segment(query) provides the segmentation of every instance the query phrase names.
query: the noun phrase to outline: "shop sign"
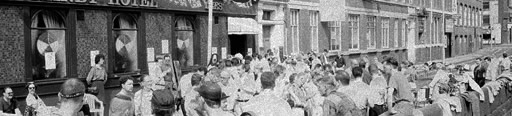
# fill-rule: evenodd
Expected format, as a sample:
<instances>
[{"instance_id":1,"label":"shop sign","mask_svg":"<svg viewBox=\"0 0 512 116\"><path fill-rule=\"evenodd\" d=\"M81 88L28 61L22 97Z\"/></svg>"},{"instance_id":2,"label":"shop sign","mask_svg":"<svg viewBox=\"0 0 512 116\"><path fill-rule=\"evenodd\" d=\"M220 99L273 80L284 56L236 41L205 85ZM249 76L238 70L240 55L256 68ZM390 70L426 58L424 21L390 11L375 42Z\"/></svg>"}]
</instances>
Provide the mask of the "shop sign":
<instances>
[{"instance_id":1,"label":"shop sign","mask_svg":"<svg viewBox=\"0 0 512 116\"><path fill-rule=\"evenodd\" d=\"M42 2L54 3L75 4L91 5L102 6L118 6L136 8L154 8L168 10L180 10L187 11L206 12L208 8L208 0L47 0L43 1L39 0L6 0L9 1ZM214 9L216 12L220 12L232 14L237 14L256 15L257 5L258 0L214 0Z\"/></svg>"}]
</instances>

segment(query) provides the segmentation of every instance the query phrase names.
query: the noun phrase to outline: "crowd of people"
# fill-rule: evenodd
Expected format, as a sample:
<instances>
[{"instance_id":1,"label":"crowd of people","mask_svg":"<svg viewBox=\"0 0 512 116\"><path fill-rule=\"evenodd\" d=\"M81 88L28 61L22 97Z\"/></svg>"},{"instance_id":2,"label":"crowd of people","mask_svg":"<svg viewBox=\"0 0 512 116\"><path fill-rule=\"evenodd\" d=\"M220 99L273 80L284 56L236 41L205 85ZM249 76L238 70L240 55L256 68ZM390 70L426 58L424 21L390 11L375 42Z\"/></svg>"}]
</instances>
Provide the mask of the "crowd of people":
<instances>
[{"instance_id":1,"label":"crowd of people","mask_svg":"<svg viewBox=\"0 0 512 116\"><path fill-rule=\"evenodd\" d=\"M119 79L121 90L111 100L108 112L110 116L249 116L360 116L415 115L422 114L415 104L418 96L413 90L418 88L415 83L418 70L435 70L436 74L428 86L432 91L431 97L427 97L434 103L450 94L468 91L475 91L483 95L481 88L484 84L496 80L499 74L510 71L510 58L505 54L499 58L485 57L476 59L475 65L449 65L441 63L427 63L423 65L415 65L407 61L400 61L396 58L390 56L376 57L370 60L367 56L347 60L339 55L330 61L326 52L318 53L298 54L281 58L275 56L270 52L264 55L257 54L244 56L237 54L221 60L211 60L209 66L199 68L171 81L164 79L169 70L162 68L157 68L159 71L144 75L138 81L132 77L123 77ZM59 101L58 110L52 110L47 114L64 116L91 115L84 107L86 96L91 95L85 91L100 91L95 94L98 99L104 100L104 90L103 85L106 81L106 74L102 65L105 57L101 55L96 58L97 65L92 68L86 82L90 87L77 79L69 79L63 83L58 95ZM12 88L7 87L3 89L3 96L0 100L0 115L22 115L13 96ZM26 100L27 107L25 111L25 115L35 114L34 110L46 106L35 92L36 84L30 81L25 88L29 91ZM135 92L133 84L138 82L142 88ZM91 90L92 86L97 88Z\"/></svg>"}]
</instances>

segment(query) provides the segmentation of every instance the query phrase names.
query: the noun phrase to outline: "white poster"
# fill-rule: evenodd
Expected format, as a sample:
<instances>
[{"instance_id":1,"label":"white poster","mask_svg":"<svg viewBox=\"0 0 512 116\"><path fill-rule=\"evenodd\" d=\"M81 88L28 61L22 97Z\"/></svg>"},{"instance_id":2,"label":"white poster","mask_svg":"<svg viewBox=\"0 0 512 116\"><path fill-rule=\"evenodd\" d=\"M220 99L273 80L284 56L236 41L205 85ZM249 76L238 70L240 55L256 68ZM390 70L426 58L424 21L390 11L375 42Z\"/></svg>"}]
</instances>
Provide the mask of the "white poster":
<instances>
[{"instance_id":1,"label":"white poster","mask_svg":"<svg viewBox=\"0 0 512 116\"><path fill-rule=\"evenodd\" d=\"M90 51L90 57L91 61L90 59L91 65L92 66L93 66L97 63L95 63L95 59L96 55L100 54L99 53L99 50L93 50L95 51Z\"/></svg>"},{"instance_id":2,"label":"white poster","mask_svg":"<svg viewBox=\"0 0 512 116\"><path fill-rule=\"evenodd\" d=\"M162 40L162 53L165 54L169 53L169 41L167 40Z\"/></svg>"},{"instance_id":3,"label":"white poster","mask_svg":"<svg viewBox=\"0 0 512 116\"><path fill-rule=\"evenodd\" d=\"M49 70L50 69L56 69L56 65L55 52L47 52L43 55L45 55L45 69Z\"/></svg>"},{"instance_id":4,"label":"white poster","mask_svg":"<svg viewBox=\"0 0 512 116\"><path fill-rule=\"evenodd\" d=\"M153 62L155 59L154 48L147 48L147 61L149 62Z\"/></svg>"},{"instance_id":5,"label":"white poster","mask_svg":"<svg viewBox=\"0 0 512 116\"><path fill-rule=\"evenodd\" d=\"M248 48L247 53L247 55L252 55L252 50L253 52L252 48Z\"/></svg>"},{"instance_id":6,"label":"white poster","mask_svg":"<svg viewBox=\"0 0 512 116\"><path fill-rule=\"evenodd\" d=\"M222 59L226 59L227 57L227 48L226 47L222 47L221 50L222 55L221 56Z\"/></svg>"},{"instance_id":7,"label":"white poster","mask_svg":"<svg viewBox=\"0 0 512 116\"><path fill-rule=\"evenodd\" d=\"M218 52L217 47L212 47L211 50L211 54L217 54Z\"/></svg>"}]
</instances>

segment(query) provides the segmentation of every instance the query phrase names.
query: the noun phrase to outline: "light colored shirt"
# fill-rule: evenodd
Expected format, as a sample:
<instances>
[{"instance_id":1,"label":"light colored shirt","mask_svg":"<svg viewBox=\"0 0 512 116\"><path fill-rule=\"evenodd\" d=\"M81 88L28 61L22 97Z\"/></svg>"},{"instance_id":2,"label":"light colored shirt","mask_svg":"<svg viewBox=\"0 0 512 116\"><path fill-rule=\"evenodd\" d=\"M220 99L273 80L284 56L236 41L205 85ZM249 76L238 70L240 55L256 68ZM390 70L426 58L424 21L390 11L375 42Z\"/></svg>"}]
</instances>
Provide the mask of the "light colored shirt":
<instances>
[{"instance_id":1,"label":"light colored shirt","mask_svg":"<svg viewBox=\"0 0 512 116\"><path fill-rule=\"evenodd\" d=\"M153 96L153 92L152 91L148 91L140 90L135 93L134 101L135 111L135 115L138 116L152 116L152 107L151 100Z\"/></svg>"},{"instance_id":2,"label":"light colored shirt","mask_svg":"<svg viewBox=\"0 0 512 116\"><path fill-rule=\"evenodd\" d=\"M43 102L41 98L37 99L36 98L34 95L28 94L26 98L27 107L28 106L32 106L33 108L37 108L41 106L44 107L46 106L44 102Z\"/></svg>"},{"instance_id":3,"label":"light colored shirt","mask_svg":"<svg viewBox=\"0 0 512 116\"><path fill-rule=\"evenodd\" d=\"M288 103L284 100L279 98L275 95L269 90L264 90L262 93L256 96L241 107L243 112L247 112L250 111L254 112L257 116L287 116L291 114L292 112L291 108Z\"/></svg>"},{"instance_id":4,"label":"light colored shirt","mask_svg":"<svg viewBox=\"0 0 512 116\"><path fill-rule=\"evenodd\" d=\"M374 95L370 93L373 91L370 91L370 86L363 82L362 83L362 78L356 78L354 81L350 82L349 86L350 86L347 90L342 93L344 93L350 97L354 102L356 104L357 108L362 109L366 108L367 104L369 104L368 100L370 99L369 95L370 96Z\"/></svg>"},{"instance_id":5,"label":"light colored shirt","mask_svg":"<svg viewBox=\"0 0 512 116\"><path fill-rule=\"evenodd\" d=\"M373 103L379 105L383 105L385 103L385 99L387 84L386 79L381 75L374 74L373 77L372 81L370 82L370 86L374 92L378 95L374 96L370 96L370 100L369 98L370 103Z\"/></svg>"},{"instance_id":6,"label":"light colored shirt","mask_svg":"<svg viewBox=\"0 0 512 116\"><path fill-rule=\"evenodd\" d=\"M191 80L193 73L189 73L184 75L183 75L180 80L179 83L180 89L182 93L181 92L182 97L186 97L183 95L187 95L188 92L193 91L191 90L192 88Z\"/></svg>"}]
</instances>

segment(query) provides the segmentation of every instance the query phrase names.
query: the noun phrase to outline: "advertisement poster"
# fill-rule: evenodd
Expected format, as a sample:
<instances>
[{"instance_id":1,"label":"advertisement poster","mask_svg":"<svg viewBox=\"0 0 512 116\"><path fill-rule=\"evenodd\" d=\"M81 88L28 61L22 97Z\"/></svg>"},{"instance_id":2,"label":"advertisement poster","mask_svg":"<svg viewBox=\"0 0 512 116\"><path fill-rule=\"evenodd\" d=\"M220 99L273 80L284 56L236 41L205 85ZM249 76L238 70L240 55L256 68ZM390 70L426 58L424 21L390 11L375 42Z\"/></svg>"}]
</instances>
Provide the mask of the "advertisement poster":
<instances>
[{"instance_id":1,"label":"advertisement poster","mask_svg":"<svg viewBox=\"0 0 512 116\"><path fill-rule=\"evenodd\" d=\"M212 47L211 50L212 55L213 54L217 54L218 52L217 47Z\"/></svg>"},{"instance_id":2,"label":"advertisement poster","mask_svg":"<svg viewBox=\"0 0 512 116\"><path fill-rule=\"evenodd\" d=\"M162 40L162 53L165 54L169 53L169 41L167 40Z\"/></svg>"},{"instance_id":3,"label":"advertisement poster","mask_svg":"<svg viewBox=\"0 0 512 116\"><path fill-rule=\"evenodd\" d=\"M221 50L222 55L221 56L222 59L226 59L227 57L227 48L226 47L222 47Z\"/></svg>"},{"instance_id":4,"label":"advertisement poster","mask_svg":"<svg viewBox=\"0 0 512 116\"><path fill-rule=\"evenodd\" d=\"M99 53L99 50L93 50L95 51L90 51L90 57L91 61L90 59L91 65L92 66L96 65L95 64L95 59L96 55L100 54Z\"/></svg>"},{"instance_id":5,"label":"advertisement poster","mask_svg":"<svg viewBox=\"0 0 512 116\"><path fill-rule=\"evenodd\" d=\"M147 48L147 61L149 62L153 62L155 59L154 48Z\"/></svg>"},{"instance_id":6,"label":"advertisement poster","mask_svg":"<svg viewBox=\"0 0 512 116\"><path fill-rule=\"evenodd\" d=\"M253 54L252 51L253 51L252 48L248 48L247 51L247 55L252 55Z\"/></svg>"},{"instance_id":7,"label":"advertisement poster","mask_svg":"<svg viewBox=\"0 0 512 116\"><path fill-rule=\"evenodd\" d=\"M45 55L45 69L49 70L50 69L56 69L56 65L55 52L46 52Z\"/></svg>"}]
</instances>

